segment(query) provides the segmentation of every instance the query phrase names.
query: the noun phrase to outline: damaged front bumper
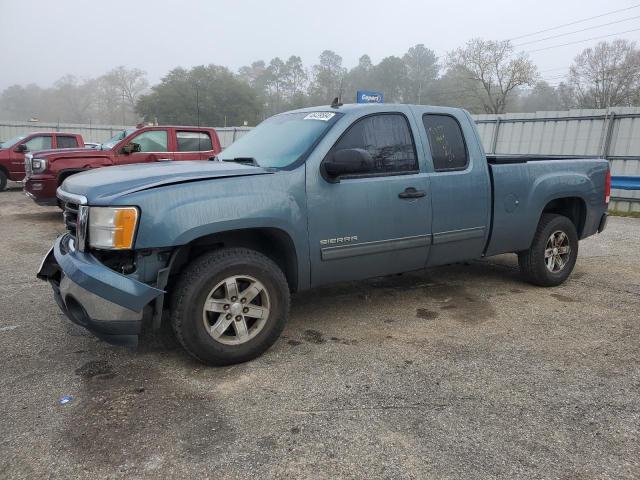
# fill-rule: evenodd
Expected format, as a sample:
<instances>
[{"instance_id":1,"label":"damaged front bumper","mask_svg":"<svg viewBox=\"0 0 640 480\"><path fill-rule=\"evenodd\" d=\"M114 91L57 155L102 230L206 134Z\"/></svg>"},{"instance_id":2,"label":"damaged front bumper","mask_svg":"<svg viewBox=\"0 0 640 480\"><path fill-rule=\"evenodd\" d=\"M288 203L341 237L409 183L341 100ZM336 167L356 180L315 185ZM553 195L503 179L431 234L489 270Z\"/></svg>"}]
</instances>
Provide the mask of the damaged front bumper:
<instances>
[{"instance_id":1,"label":"damaged front bumper","mask_svg":"<svg viewBox=\"0 0 640 480\"><path fill-rule=\"evenodd\" d=\"M163 295L164 291L113 271L98 261L93 255L76 250L73 236L65 235L58 238L53 247L44 258L37 276L51 284L56 302L65 315L73 322L84 327L98 337L112 344L133 346L137 344L144 317L150 314L150 303Z\"/></svg>"}]
</instances>

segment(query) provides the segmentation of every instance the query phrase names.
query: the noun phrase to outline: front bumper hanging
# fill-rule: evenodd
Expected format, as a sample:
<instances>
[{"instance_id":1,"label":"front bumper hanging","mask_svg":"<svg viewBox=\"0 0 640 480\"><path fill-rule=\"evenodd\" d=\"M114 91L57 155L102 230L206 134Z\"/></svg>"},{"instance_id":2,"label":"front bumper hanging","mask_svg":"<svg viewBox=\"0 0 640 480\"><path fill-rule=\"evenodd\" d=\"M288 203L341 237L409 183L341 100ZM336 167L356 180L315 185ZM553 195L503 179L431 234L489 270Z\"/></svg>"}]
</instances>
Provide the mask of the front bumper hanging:
<instances>
[{"instance_id":1,"label":"front bumper hanging","mask_svg":"<svg viewBox=\"0 0 640 480\"><path fill-rule=\"evenodd\" d=\"M40 279L48 281L52 286L56 302L65 315L73 322L84 327L100 338L112 344L135 346L142 328L142 322L149 304L165 292L111 270L96 259L92 254L76 251L73 237L65 235L58 238L53 247L44 258L37 275Z\"/></svg>"}]
</instances>

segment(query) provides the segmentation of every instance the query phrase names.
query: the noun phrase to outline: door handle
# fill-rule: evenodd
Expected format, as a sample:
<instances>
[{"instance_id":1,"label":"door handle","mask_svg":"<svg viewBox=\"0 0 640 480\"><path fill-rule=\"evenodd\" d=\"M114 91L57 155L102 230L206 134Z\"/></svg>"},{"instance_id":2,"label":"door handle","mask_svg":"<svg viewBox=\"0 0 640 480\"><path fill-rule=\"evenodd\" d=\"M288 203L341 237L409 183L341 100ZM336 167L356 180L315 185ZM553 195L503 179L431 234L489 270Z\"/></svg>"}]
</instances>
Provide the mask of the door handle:
<instances>
[{"instance_id":1,"label":"door handle","mask_svg":"<svg viewBox=\"0 0 640 480\"><path fill-rule=\"evenodd\" d=\"M417 190L413 187L408 187L402 192L398 194L399 198L404 199L411 199L420 198L426 196L426 192L425 191Z\"/></svg>"}]
</instances>

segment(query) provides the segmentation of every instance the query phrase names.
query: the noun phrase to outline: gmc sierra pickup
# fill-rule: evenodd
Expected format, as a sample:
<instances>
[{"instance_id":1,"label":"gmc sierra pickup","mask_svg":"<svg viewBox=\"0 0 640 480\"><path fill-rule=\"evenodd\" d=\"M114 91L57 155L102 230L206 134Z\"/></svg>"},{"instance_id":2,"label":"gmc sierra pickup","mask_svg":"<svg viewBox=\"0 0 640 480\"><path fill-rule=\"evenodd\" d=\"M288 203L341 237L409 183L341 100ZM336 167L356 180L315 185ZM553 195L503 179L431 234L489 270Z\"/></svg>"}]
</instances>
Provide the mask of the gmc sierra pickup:
<instances>
[{"instance_id":1,"label":"gmc sierra pickup","mask_svg":"<svg viewBox=\"0 0 640 480\"><path fill-rule=\"evenodd\" d=\"M60 204L56 197L56 189L67 177L82 171L115 165L181 160L207 160L221 151L220 142L214 128L163 126L145 126L140 128L122 131L106 142L95 148L66 149L61 151L51 150L41 151L26 155L24 162L25 177L24 192L37 203L41 205L51 205Z\"/></svg>"},{"instance_id":2,"label":"gmc sierra pickup","mask_svg":"<svg viewBox=\"0 0 640 480\"><path fill-rule=\"evenodd\" d=\"M25 156L30 152L39 150L54 149L83 148L84 144L82 136L78 134L57 132L37 132L28 134L19 135L0 143L0 192L6 188L7 180L18 181L22 181L25 176Z\"/></svg>"},{"instance_id":3,"label":"gmc sierra pickup","mask_svg":"<svg viewBox=\"0 0 640 480\"><path fill-rule=\"evenodd\" d=\"M607 160L485 156L474 122L466 111L452 108L385 105L338 105L297 110L271 117L222 152L214 161L133 165L86 172L68 178L58 190L69 232L57 239L37 275L49 281L60 309L72 320L112 343L135 344L143 328L156 328L168 317L179 340L189 353L206 364L220 365L246 361L259 355L275 342L287 321L290 293L330 283L398 273L510 252L517 253L524 278L536 285L555 286L568 279L577 259L579 240L605 229L609 196L609 166Z\"/></svg>"}]
</instances>

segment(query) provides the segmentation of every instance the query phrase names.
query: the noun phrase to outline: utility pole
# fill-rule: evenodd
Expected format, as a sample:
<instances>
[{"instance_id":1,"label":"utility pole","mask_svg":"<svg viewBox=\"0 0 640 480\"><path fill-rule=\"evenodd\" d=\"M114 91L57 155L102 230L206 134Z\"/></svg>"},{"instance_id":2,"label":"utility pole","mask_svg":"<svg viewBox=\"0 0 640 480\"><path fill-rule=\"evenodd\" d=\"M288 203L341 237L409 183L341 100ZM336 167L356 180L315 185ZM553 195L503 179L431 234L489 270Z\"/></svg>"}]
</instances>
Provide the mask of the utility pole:
<instances>
[{"instance_id":1,"label":"utility pole","mask_svg":"<svg viewBox=\"0 0 640 480\"><path fill-rule=\"evenodd\" d=\"M125 93L123 88L122 91L122 125L124 126L126 125L125 114Z\"/></svg>"}]
</instances>

